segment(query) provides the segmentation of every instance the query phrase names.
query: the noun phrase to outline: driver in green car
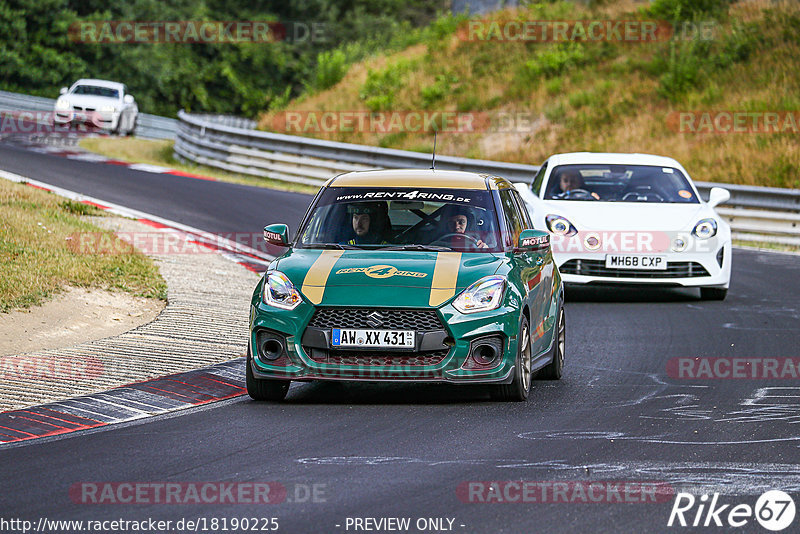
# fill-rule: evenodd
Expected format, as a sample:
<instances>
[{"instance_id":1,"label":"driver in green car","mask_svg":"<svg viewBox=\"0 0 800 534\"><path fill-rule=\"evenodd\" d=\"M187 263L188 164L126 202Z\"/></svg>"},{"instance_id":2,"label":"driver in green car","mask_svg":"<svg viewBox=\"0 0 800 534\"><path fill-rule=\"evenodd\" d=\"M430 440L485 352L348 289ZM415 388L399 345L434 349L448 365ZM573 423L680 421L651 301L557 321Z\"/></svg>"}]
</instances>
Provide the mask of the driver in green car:
<instances>
[{"instance_id":1,"label":"driver in green car","mask_svg":"<svg viewBox=\"0 0 800 534\"><path fill-rule=\"evenodd\" d=\"M449 237L453 248L464 248L466 239L462 235L467 235L472 236L472 233L467 234L467 229L473 230L474 225L474 218L469 208L458 206L452 206L450 210L445 215L445 219L447 223L447 229L448 233L445 238ZM475 240L475 246L478 248L488 248L488 245L481 240L477 236L473 236Z\"/></svg>"}]
</instances>

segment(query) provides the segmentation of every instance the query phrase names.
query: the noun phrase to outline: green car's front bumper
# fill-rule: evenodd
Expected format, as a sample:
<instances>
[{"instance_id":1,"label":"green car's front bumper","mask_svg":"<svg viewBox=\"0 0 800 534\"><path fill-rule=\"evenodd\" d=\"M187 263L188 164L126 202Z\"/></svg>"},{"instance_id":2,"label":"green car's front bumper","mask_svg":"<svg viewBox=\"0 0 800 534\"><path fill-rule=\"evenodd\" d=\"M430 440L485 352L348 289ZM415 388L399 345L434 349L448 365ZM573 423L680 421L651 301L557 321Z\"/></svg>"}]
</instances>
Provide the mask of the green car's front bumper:
<instances>
[{"instance_id":1,"label":"green car's front bumper","mask_svg":"<svg viewBox=\"0 0 800 534\"><path fill-rule=\"evenodd\" d=\"M519 298L508 291L499 309L463 315L448 303L437 308L317 307L305 301L291 312L262 304L257 290L251 305L250 328L251 365L254 377L260 379L314 380L421 381L464 383L508 383L513 377L520 320ZM378 349L346 350L330 350L330 327L346 317L362 316L377 310L389 319L396 313L407 327L416 331L416 348L412 351ZM482 365L470 355L480 346L489 345L498 352L492 363ZM414 325L414 317L423 317L421 324ZM340 327L348 326L339 322Z\"/></svg>"}]
</instances>

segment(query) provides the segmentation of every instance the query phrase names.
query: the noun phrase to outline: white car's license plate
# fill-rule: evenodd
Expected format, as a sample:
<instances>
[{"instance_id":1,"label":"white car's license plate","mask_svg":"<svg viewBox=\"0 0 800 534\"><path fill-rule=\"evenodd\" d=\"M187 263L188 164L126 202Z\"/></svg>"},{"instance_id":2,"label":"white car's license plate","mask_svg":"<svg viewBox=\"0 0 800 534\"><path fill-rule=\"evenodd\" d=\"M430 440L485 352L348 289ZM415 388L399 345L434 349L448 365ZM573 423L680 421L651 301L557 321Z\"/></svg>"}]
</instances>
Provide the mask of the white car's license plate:
<instances>
[{"instance_id":1,"label":"white car's license plate","mask_svg":"<svg viewBox=\"0 0 800 534\"><path fill-rule=\"evenodd\" d=\"M334 347L368 347L391 348L415 348L415 334L413 330L379 330L357 329L342 329L332 328L331 345Z\"/></svg>"},{"instance_id":2,"label":"white car's license plate","mask_svg":"<svg viewBox=\"0 0 800 534\"><path fill-rule=\"evenodd\" d=\"M605 262L606 268L615 269L629 269L652 270L666 270L667 266L667 261L665 256L661 255L606 255Z\"/></svg>"}]
</instances>

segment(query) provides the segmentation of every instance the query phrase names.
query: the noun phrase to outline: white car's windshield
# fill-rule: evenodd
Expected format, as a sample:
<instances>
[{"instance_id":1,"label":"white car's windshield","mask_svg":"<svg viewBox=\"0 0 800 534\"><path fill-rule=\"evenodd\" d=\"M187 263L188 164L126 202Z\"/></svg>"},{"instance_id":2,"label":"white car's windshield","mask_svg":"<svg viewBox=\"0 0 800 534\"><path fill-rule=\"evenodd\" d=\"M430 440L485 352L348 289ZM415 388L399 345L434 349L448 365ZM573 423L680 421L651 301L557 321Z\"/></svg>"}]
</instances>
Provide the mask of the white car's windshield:
<instances>
[{"instance_id":1,"label":"white car's windshield","mask_svg":"<svg viewBox=\"0 0 800 534\"><path fill-rule=\"evenodd\" d=\"M107 87L90 85L79 85L73 90L72 94L79 95L84 95L97 96L111 98L119 98L119 90Z\"/></svg>"},{"instance_id":2,"label":"white car's windshield","mask_svg":"<svg viewBox=\"0 0 800 534\"><path fill-rule=\"evenodd\" d=\"M497 252L502 248L492 194L488 191L436 189L382 188L333 188L326 190L315 206L300 234L297 246L308 248L354 248L410 250L450 250L476 252Z\"/></svg>"},{"instance_id":3,"label":"white car's windshield","mask_svg":"<svg viewBox=\"0 0 800 534\"><path fill-rule=\"evenodd\" d=\"M575 164L557 166L552 170L543 198L557 200L624 202L672 203L695 203L699 202L687 179L678 168L642 165Z\"/></svg>"}]
</instances>

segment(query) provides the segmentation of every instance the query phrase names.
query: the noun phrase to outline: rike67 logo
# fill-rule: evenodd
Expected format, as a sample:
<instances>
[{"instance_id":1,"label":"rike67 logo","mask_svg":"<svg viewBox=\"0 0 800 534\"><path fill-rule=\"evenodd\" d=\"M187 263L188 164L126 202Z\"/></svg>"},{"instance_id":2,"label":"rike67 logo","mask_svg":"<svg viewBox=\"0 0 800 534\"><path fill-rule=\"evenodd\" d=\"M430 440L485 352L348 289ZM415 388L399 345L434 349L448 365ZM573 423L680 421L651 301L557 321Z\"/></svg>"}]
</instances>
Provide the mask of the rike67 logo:
<instances>
[{"instance_id":1,"label":"rike67 logo","mask_svg":"<svg viewBox=\"0 0 800 534\"><path fill-rule=\"evenodd\" d=\"M720 502L718 493L714 493L710 499L706 493L697 499L693 494L682 492L678 493L672 508L668 522L668 527L677 526L708 527L712 526L723 527L741 527L747 525L754 519L764 528L773 531L781 531L793 524L796 512L795 504L791 496L782 491L772 490L764 493L757 500L754 507L743 503L738 504L724 503Z\"/></svg>"}]
</instances>

